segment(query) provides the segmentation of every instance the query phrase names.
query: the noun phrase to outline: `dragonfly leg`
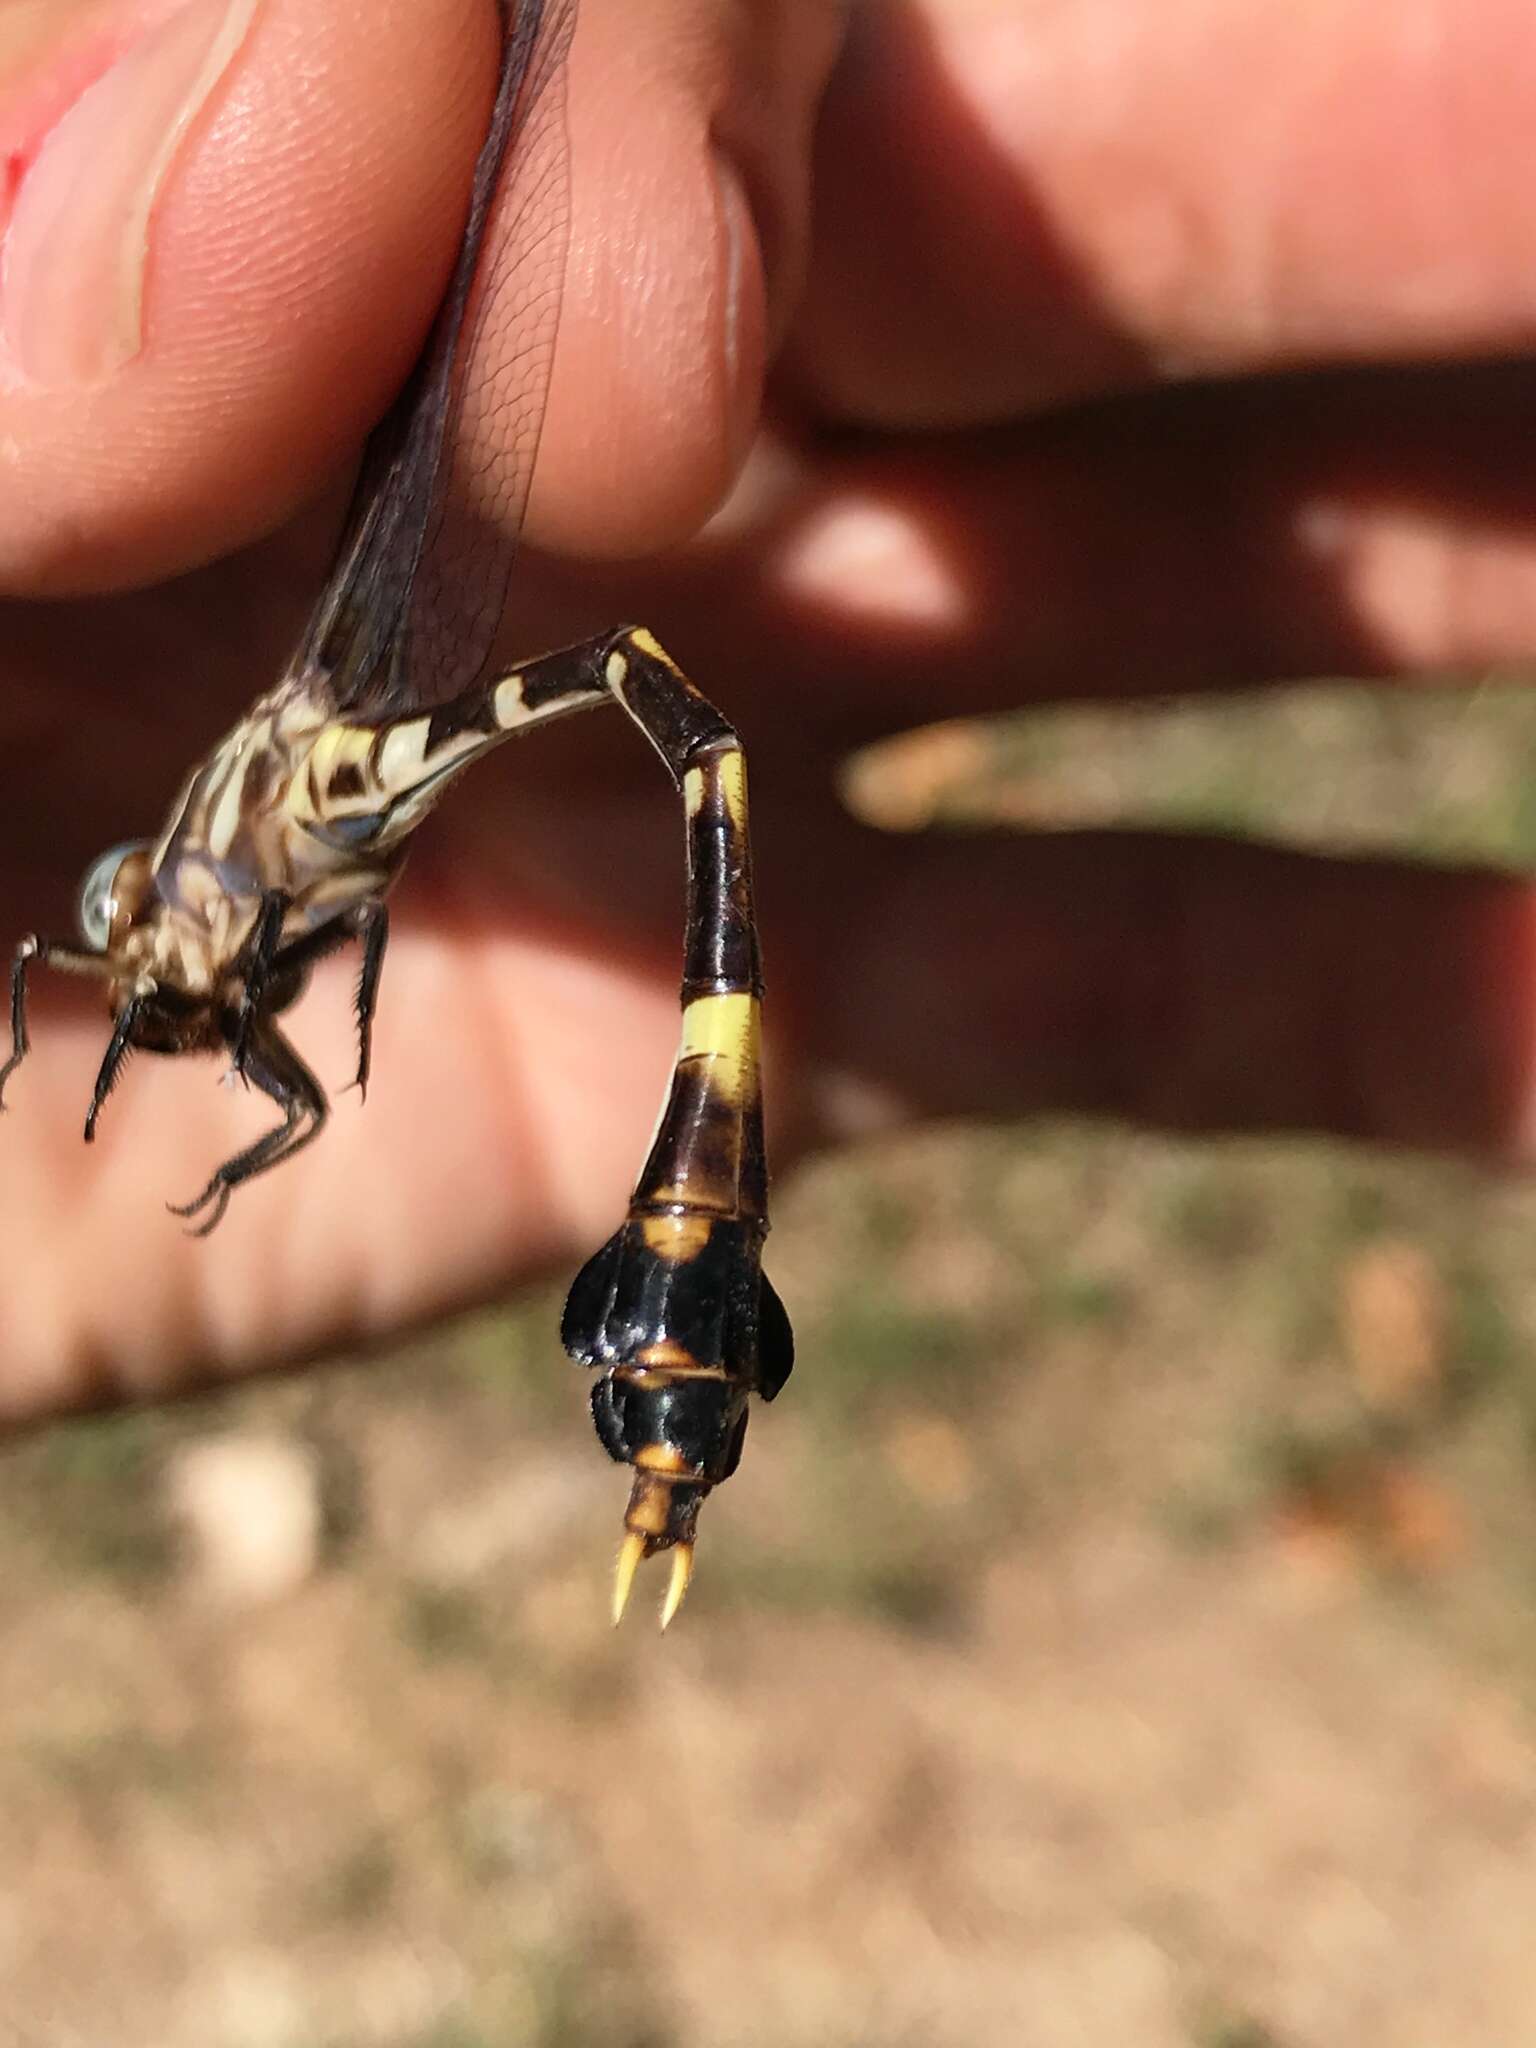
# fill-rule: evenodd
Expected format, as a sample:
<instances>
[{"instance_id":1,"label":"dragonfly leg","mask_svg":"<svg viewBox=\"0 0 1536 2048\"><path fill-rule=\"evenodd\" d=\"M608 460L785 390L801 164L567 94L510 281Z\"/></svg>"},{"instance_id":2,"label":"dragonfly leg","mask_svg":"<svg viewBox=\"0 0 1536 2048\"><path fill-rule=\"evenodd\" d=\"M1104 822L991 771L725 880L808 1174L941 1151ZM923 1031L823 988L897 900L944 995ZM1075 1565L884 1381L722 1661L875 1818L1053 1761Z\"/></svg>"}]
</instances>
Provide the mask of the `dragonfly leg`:
<instances>
[{"instance_id":1,"label":"dragonfly leg","mask_svg":"<svg viewBox=\"0 0 1536 2048\"><path fill-rule=\"evenodd\" d=\"M263 894L256 924L247 945L243 969L243 991L237 1011L232 1046L232 1071L245 1079L247 1056L253 1027L263 1008L269 974L280 951L283 924L292 900L283 890L270 890Z\"/></svg>"},{"instance_id":2,"label":"dragonfly leg","mask_svg":"<svg viewBox=\"0 0 1536 2048\"><path fill-rule=\"evenodd\" d=\"M26 1017L27 975L29 964L44 948L44 943L32 935L20 942L13 957L10 978L10 1017L12 1048L10 1056L0 1069L0 1106L3 1106L3 1093L6 1082L27 1056L30 1046Z\"/></svg>"},{"instance_id":3,"label":"dragonfly leg","mask_svg":"<svg viewBox=\"0 0 1536 2048\"><path fill-rule=\"evenodd\" d=\"M605 1449L635 1469L613 1598L617 1620L639 1561L663 1549L675 1552L661 1619L669 1622L688 1585L699 1507L739 1461L751 1394L773 1399L792 1368L789 1320L759 1265L768 1219L760 1075L761 955L753 900L744 755L736 733L644 629L625 629L524 670L524 697L550 702L556 672L570 676L572 695L598 678L652 742L682 796L686 823L688 886L682 987L683 1039L661 1120L621 1228L585 1267L570 1290L561 1338L574 1359L602 1370L593 1397L594 1420Z\"/></svg>"},{"instance_id":4,"label":"dragonfly leg","mask_svg":"<svg viewBox=\"0 0 1536 2048\"><path fill-rule=\"evenodd\" d=\"M365 1102L371 1065L371 1032L389 929L388 910L383 902L375 901L361 907L355 920L363 941L363 955L354 1002L358 1039L358 1064L354 1085Z\"/></svg>"},{"instance_id":5,"label":"dragonfly leg","mask_svg":"<svg viewBox=\"0 0 1536 2048\"><path fill-rule=\"evenodd\" d=\"M27 980L29 967L33 962L51 969L92 978L104 978L112 972L105 956L70 946L63 946L30 934L19 943L13 956L10 977L10 1021L12 1044L11 1054L0 1068L0 1108L4 1108L3 1093L6 1083L31 1050L27 1024Z\"/></svg>"},{"instance_id":6,"label":"dragonfly leg","mask_svg":"<svg viewBox=\"0 0 1536 2048\"><path fill-rule=\"evenodd\" d=\"M258 1019L252 1028L247 1051L246 1073L251 1082L283 1109L283 1122L220 1166L197 1197L186 1205L168 1205L172 1213L185 1219L202 1217L190 1234L205 1237L223 1217L233 1189L298 1152L319 1134L328 1114L325 1095L314 1075L270 1020Z\"/></svg>"},{"instance_id":7,"label":"dragonfly leg","mask_svg":"<svg viewBox=\"0 0 1536 2048\"><path fill-rule=\"evenodd\" d=\"M363 940L363 957L354 1003L359 1049L357 1072L353 1083L365 1097L371 1066L371 1033L389 930L387 904L375 898L344 911L316 931L291 942L274 957L271 969L272 980L303 986L296 978L308 973L309 968L355 938Z\"/></svg>"},{"instance_id":8,"label":"dragonfly leg","mask_svg":"<svg viewBox=\"0 0 1536 2048\"><path fill-rule=\"evenodd\" d=\"M131 1045L133 1034L144 1006L142 997L133 996L124 1006L117 1019L97 1076L83 1134L85 1143L93 1142L98 1118L105 1101L115 1085Z\"/></svg>"}]
</instances>

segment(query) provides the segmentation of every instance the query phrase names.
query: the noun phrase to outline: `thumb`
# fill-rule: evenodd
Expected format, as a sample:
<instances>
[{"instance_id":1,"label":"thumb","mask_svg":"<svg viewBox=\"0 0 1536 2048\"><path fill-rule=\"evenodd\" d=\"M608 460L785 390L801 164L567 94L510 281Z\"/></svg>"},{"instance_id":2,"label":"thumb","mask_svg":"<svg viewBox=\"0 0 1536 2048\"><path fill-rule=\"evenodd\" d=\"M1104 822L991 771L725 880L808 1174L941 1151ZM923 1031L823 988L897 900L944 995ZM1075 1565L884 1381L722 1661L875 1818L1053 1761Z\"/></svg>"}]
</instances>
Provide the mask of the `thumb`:
<instances>
[{"instance_id":1,"label":"thumb","mask_svg":"<svg viewBox=\"0 0 1536 2048\"><path fill-rule=\"evenodd\" d=\"M497 69L496 9L438 0L378 11L349 0L98 0L84 15L72 0L47 0L28 34L0 31L0 592L53 595L110 589L179 572L268 531L348 459L403 377L448 275ZM613 0L584 6L570 66L571 262L533 532L548 545L588 552L649 551L692 532L722 495L755 425L768 334L782 328L806 237L811 118L832 55L838 14L821 0L784 0L750 11L721 0L661 0L642 11Z\"/></svg>"},{"instance_id":2,"label":"thumb","mask_svg":"<svg viewBox=\"0 0 1536 2048\"><path fill-rule=\"evenodd\" d=\"M11 48L0 110L0 155L10 168L0 300L0 589L53 594L151 579L222 552L270 527L346 457L405 369L445 278L495 71L494 15L444 0L386 12L381 19L337 0L115 0L86 12L53 3L25 48Z\"/></svg>"}]
</instances>

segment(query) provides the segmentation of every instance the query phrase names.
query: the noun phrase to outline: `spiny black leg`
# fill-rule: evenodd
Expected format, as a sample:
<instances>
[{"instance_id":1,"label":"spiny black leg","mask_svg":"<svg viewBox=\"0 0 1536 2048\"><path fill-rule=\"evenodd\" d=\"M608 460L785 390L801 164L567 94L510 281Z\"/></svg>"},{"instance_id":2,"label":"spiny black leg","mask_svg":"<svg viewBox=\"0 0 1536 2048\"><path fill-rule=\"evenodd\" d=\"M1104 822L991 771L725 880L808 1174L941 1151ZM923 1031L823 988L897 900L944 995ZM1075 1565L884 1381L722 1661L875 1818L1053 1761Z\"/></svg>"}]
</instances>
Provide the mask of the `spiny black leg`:
<instances>
[{"instance_id":1,"label":"spiny black leg","mask_svg":"<svg viewBox=\"0 0 1536 2048\"><path fill-rule=\"evenodd\" d=\"M185 1205L167 1205L175 1216L191 1219L207 1209L212 1212L189 1234L205 1237L223 1217L233 1189L299 1151L318 1134L327 1117L327 1102L319 1083L282 1034L271 1024L258 1021L253 1028L247 1050L247 1074L251 1082L283 1109L283 1123L223 1164L195 1199Z\"/></svg>"},{"instance_id":2,"label":"spiny black leg","mask_svg":"<svg viewBox=\"0 0 1536 2048\"><path fill-rule=\"evenodd\" d=\"M263 894L256 924L247 943L244 970L244 989L238 1009L232 1048L233 1071L245 1078L247 1056L255 1021L261 1009L269 972L280 949L283 925L291 900L284 891L272 890Z\"/></svg>"},{"instance_id":3,"label":"spiny black leg","mask_svg":"<svg viewBox=\"0 0 1536 2048\"><path fill-rule=\"evenodd\" d=\"M285 980L298 973L304 973L346 945L360 930L357 910L340 913L324 925L289 942L281 948L272 961L268 980Z\"/></svg>"},{"instance_id":4,"label":"spiny black leg","mask_svg":"<svg viewBox=\"0 0 1536 2048\"><path fill-rule=\"evenodd\" d=\"M142 998L135 996L128 1001L119 1015L97 1076L83 1134L86 1143L93 1142L99 1114L118 1077L131 1045L133 1033L143 1006Z\"/></svg>"},{"instance_id":5,"label":"spiny black leg","mask_svg":"<svg viewBox=\"0 0 1536 2048\"><path fill-rule=\"evenodd\" d=\"M41 951L39 939L32 935L20 942L13 958L10 977L10 1016L12 1047L11 1055L0 1069L0 1107L3 1107L3 1095L5 1084L31 1050L26 1021L27 970L31 960Z\"/></svg>"},{"instance_id":6,"label":"spiny black leg","mask_svg":"<svg viewBox=\"0 0 1536 2048\"><path fill-rule=\"evenodd\" d=\"M371 1030L389 932L388 910L384 902L373 900L347 911L316 931L287 944L271 962L271 979L305 971L356 936L363 940L363 959L354 1002L359 1044L359 1064L354 1084L365 1093L371 1066Z\"/></svg>"},{"instance_id":7,"label":"spiny black leg","mask_svg":"<svg viewBox=\"0 0 1536 2048\"><path fill-rule=\"evenodd\" d=\"M383 902L372 902L361 907L354 918L363 941L363 956L355 998L355 1012L358 1035L358 1065L354 1084L365 1102L371 1065L371 1033L383 963L389 932L388 910Z\"/></svg>"},{"instance_id":8,"label":"spiny black leg","mask_svg":"<svg viewBox=\"0 0 1536 2048\"><path fill-rule=\"evenodd\" d=\"M12 1043L11 1055L0 1068L0 1109L4 1108L3 1093L6 1082L31 1050L26 1018L27 974L32 960L51 969L94 978L106 978L110 973L110 966L104 955L54 943L32 934L20 942L13 957L10 978L10 1016Z\"/></svg>"}]
</instances>

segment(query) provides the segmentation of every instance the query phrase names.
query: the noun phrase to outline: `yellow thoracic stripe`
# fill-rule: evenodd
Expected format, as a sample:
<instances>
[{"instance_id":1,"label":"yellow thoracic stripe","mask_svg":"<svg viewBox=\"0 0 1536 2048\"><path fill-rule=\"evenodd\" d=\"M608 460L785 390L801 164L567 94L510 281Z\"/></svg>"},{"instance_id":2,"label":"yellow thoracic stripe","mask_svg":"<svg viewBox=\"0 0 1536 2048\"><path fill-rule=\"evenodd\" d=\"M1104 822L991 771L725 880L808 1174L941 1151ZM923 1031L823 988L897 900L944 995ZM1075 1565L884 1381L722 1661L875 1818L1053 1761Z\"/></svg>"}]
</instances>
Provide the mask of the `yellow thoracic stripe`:
<instances>
[{"instance_id":1,"label":"yellow thoracic stripe","mask_svg":"<svg viewBox=\"0 0 1536 2048\"><path fill-rule=\"evenodd\" d=\"M283 798L289 814L299 822L306 823L316 818L316 803L334 808L336 800L330 794L331 779L340 765L350 762L364 769L374 734L367 729L332 723L321 729L310 746L306 772L292 775Z\"/></svg>"},{"instance_id":2,"label":"yellow thoracic stripe","mask_svg":"<svg viewBox=\"0 0 1536 2048\"><path fill-rule=\"evenodd\" d=\"M316 787L325 790L336 768L343 763L362 765L365 761L374 738L372 730L333 723L324 728L315 738L310 753Z\"/></svg>"},{"instance_id":3,"label":"yellow thoracic stripe","mask_svg":"<svg viewBox=\"0 0 1536 2048\"><path fill-rule=\"evenodd\" d=\"M427 716L395 723L385 730L379 749L377 774L380 786L391 795L403 795L417 785L425 772L427 749L431 723Z\"/></svg>"}]
</instances>

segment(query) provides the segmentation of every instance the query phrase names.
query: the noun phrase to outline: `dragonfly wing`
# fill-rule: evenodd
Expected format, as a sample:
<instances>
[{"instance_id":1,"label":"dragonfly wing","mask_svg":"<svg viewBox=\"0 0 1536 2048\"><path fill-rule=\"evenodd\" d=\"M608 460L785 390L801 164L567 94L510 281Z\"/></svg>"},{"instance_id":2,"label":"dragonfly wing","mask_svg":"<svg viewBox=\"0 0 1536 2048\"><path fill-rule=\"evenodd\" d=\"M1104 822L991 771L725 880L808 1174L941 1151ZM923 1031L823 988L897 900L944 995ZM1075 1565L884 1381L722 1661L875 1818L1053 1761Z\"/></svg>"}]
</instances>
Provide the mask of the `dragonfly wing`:
<instances>
[{"instance_id":1,"label":"dragonfly wing","mask_svg":"<svg viewBox=\"0 0 1536 2048\"><path fill-rule=\"evenodd\" d=\"M559 317L569 225L564 108L565 63L577 12L576 0L500 0L505 41L491 123L476 163L463 242L439 313L411 376L367 444L335 562L293 665L304 681L324 682L340 711L379 719L440 702L471 684L486 664L502 617L510 568L536 456ZM474 447L458 433L467 391L483 416Z\"/></svg>"}]
</instances>

